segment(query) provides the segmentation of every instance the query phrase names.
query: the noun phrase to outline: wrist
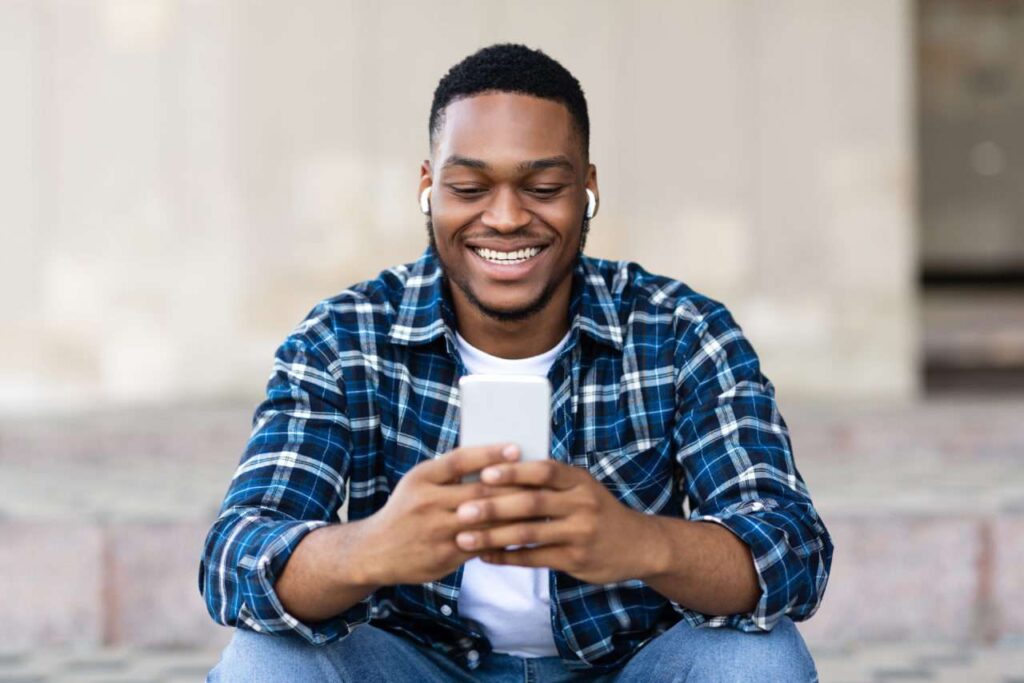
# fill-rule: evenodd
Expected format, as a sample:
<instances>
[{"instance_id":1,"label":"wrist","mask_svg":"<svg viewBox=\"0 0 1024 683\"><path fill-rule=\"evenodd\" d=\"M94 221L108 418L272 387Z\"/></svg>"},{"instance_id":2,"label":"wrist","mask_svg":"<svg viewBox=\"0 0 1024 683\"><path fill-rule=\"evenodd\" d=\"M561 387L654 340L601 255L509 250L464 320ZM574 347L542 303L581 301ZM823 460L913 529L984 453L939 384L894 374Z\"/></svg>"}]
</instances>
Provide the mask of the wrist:
<instances>
[{"instance_id":1,"label":"wrist","mask_svg":"<svg viewBox=\"0 0 1024 683\"><path fill-rule=\"evenodd\" d=\"M339 560L336 566L340 569L339 582L347 586L374 590L383 585L387 585L387 568L382 558L373 552L382 546L376 540L377 536L374 524L371 517L353 522L344 522L338 525L336 530L339 534L339 541L336 545L336 556Z\"/></svg>"},{"instance_id":2,"label":"wrist","mask_svg":"<svg viewBox=\"0 0 1024 683\"><path fill-rule=\"evenodd\" d=\"M644 582L669 574L673 565L674 548L673 539L673 529L669 527L669 522L676 521L654 514L647 514L636 512L642 523L637 538L642 539L637 557L639 564L639 573L637 577Z\"/></svg>"}]
</instances>

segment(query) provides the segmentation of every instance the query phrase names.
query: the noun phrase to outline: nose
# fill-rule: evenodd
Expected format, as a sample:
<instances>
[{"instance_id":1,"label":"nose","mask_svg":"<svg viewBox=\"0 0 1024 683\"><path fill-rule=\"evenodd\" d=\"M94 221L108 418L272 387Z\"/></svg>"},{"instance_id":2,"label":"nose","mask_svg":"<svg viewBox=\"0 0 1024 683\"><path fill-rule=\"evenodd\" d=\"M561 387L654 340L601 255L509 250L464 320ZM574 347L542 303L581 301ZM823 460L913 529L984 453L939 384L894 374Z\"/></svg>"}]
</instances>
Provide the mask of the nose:
<instances>
[{"instance_id":1,"label":"nose","mask_svg":"<svg viewBox=\"0 0 1024 683\"><path fill-rule=\"evenodd\" d=\"M481 218L482 223L486 226L498 231L509 232L514 231L526 226L532 220L529 212L525 210L516 191L511 188L500 188L493 195L493 199L486 208Z\"/></svg>"}]
</instances>

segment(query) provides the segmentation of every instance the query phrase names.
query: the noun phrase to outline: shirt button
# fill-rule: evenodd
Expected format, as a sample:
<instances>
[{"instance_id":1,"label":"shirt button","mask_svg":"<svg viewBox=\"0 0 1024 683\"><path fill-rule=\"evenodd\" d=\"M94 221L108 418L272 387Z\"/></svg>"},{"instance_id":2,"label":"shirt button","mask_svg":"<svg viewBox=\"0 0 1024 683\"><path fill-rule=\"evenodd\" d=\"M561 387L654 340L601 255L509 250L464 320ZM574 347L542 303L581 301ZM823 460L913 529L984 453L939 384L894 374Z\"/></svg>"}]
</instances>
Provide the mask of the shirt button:
<instances>
[{"instance_id":1,"label":"shirt button","mask_svg":"<svg viewBox=\"0 0 1024 683\"><path fill-rule=\"evenodd\" d=\"M442 614L446 616L450 616L452 614L452 610L450 606L446 604L441 606L440 610Z\"/></svg>"},{"instance_id":2,"label":"shirt button","mask_svg":"<svg viewBox=\"0 0 1024 683\"><path fill-rule=\"evenodd\" d=\"M475 650L470 650L467 654L467 658L470 663L476 663L479 658L479 653Z\"/></svg>"}]
</instances>

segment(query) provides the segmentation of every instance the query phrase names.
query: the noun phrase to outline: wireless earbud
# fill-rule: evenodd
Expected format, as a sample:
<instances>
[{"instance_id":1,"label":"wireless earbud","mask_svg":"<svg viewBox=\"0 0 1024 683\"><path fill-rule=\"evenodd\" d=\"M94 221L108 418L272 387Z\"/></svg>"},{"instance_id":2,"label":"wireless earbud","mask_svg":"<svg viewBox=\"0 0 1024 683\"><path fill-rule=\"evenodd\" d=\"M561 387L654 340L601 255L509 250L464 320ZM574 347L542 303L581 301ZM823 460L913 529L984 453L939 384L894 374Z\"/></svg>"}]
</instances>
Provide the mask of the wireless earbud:
<instances>
[{"instance_id":1,"label":"wireless earbud","mask_svg":"<svg viewBox=\"0 0 1024 683\"><path fill-rule=\"evenodd\" d=\"M430 214L430 203L429 196L431 191L431 187L427 187L421 192L420 199L420 208L422 213L428 215Z\"/></svg>"},{"instance_id":2,"label":"wireless earbud","mask_svg":"<svg viewBox=\"0 0 1024 683\"><path fill-rule=\"evenodd\" d=\"M588 188L585 190L588 197L588 203L586 211L586 218L589 219L593 218L596 214L598 205L595 194Z\"/></svg>"}]
</instances>

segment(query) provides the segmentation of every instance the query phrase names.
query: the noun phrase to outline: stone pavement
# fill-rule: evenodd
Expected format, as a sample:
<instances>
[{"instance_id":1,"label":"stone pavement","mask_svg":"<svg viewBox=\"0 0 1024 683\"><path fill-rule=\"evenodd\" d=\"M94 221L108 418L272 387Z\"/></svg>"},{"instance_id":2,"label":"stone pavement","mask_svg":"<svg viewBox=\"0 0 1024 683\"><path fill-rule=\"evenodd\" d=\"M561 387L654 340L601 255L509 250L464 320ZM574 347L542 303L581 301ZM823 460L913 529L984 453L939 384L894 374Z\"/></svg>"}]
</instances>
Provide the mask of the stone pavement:
<instances>
[{"instance_id":1,"label":"stone pavement","mask_svg":"<svg viewBox=\"0 0 1024 683\"><path fill-rule=\"evenodd\" d=\"M940 642L913 643L862 643L812 647L821 683L875 683L889 681L928 681L936 683L1024 683L1024 643L987 647L967 645L954 646ZM52 648L45 650L0 653L0 683L192 683L202 680L219 658L219 651L201 649L171 650L128 648L110 648L79 651Z\"/></svg>"},{"instance_id":2,"label":"stone pavement","mask_svg":"<svg viewBox=\"0 0 1024 683\"><path fill-rule=\"evenodd\" d=\"M824 680L954 680L994 680L1024 673L1018 657L1024 632L1024 517L1024 398L974 399L952 397L909 405L779 404L791 432L796 463L837 546L822 609L799 627L819 660ZM83 657L112 657L147 666L146 676L174 680L175 672L156 671L177 647L185 667L225 644L230 631L212 623L198 594L196 574L202 544L248 435L253 405L143 407L60 418L0 418L0 585L4 586L5 619L0 620L0 648L24 653L0 658L0 683L24 669L28 680L89 680L88 664L70 662L74 671L55 678L65 647Z\"/></svg>"}]
</instances>

